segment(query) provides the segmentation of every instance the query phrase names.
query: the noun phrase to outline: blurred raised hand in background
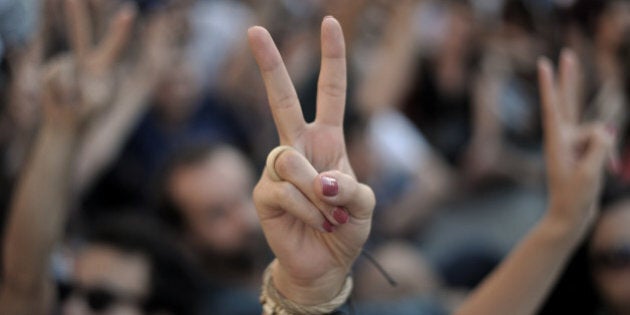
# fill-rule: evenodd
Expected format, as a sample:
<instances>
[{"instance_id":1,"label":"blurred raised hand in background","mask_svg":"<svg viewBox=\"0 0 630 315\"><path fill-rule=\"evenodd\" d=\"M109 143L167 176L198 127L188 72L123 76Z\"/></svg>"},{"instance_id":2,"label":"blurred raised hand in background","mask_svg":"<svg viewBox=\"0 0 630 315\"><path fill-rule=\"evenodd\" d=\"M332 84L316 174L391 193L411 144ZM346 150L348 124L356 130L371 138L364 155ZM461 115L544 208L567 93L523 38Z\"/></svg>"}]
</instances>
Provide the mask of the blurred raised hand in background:
<instances>
[{"instance_id":1,"label":"blurred raised hand in background","mask_svg":"<svg viewBox=\"0 0 630 315\"><path fill-rule=\"evenodd\" d=\"M53 250L62 237L66 221L74 200L73 169L85 130L109 107L116 90L115 69L128 42L136 15L134 7L127 4L117 11L103 39L93 42L88 24L89 16L83 0L66 0L64 6L68 25L68 36L72 44L72 53L58 55L37 65L37 71L42 74L41 89L41 124L29 158L14 194L10 210L3 257L3 281L0 293L0 311L7 314L47 314L52 307L54 290L49 272L49 263Z\"/></svg>"}]
</instances>

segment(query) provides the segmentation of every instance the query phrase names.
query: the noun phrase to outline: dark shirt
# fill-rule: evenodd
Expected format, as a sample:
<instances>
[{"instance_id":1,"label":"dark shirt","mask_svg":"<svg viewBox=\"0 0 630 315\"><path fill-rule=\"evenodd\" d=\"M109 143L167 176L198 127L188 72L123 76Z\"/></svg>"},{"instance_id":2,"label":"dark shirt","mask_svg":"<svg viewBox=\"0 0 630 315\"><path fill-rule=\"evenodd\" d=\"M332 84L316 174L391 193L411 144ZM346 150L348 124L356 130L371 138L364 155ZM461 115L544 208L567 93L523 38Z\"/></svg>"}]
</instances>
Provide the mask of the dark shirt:
<instances>
[{"instance_id":1,"label":"dark shirt","mask_svg":"<svg viewBox=\"0 0 630 315\"><path fill-rule=\"evenodd\" d=\"M177 126L170 126L166 127L158 112L152 109L144 116L126 143L120 156L97 182L84 201L84 209L97 211L128 208L144 208L148 203L147 197L155 187L151 184L155 181L158 172L172 154L180 148L190 145L203 144L230 144L241 148L245 147L246 140L243 131L233 112L216 98L209 96L202 100L191 115Z\"/></svg>"}]
</instances>

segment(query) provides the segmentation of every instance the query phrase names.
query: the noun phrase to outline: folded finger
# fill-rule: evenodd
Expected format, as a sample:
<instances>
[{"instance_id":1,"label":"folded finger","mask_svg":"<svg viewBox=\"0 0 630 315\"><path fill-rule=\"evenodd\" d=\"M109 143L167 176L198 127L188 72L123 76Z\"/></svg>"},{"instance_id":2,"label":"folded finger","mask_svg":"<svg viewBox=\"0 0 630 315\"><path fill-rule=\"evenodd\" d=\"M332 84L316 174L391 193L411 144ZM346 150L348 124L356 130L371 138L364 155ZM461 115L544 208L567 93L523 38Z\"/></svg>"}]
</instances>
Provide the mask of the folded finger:
<instances>
[{"instance_id":1,"label":"folded finger","mask_svg":"<svg viewBox=\"0 0 630 315\"><path fill-rule=\"evenodd\" d=\"M254 200L259 200L267 207L281 211L283 211L288 215L293 216L305 224L321 232L333 232L333 227L322 214L317 207L310 202L307 197L303 195L301 191L292 184L288 182L275 182L267 181L268 185L262 186L257 186L254 192L255 197ZM261 216L261 220L267 219Z\"/></svg>"},{"instance_id":2,"label":"folded finger","mask_svg":"<svg viewBox=\"0 0 630 315\"><path fill-rule=\"evenodd\" d=\"M614 147L614 143L615 135L611 134L603 124L595 125L586 130L582 136L586 145L583 162L580 166L580 171L589 178L593 178L600 175L604 169L605 164L611 153Z\"/></svg>"},{"instance_id":3,"label":"folded finger","mask_svg":"<svg viewBox=\"0 0 630 315\"><path fill-rule=\"evenodd\" d=\"M375 204L375 198L372 189L368 186L358 182L355 178L347 174L337 171L328 171L318 175L312 183L314 189L321 200L332 206L341 207L347 210L352 217L363 219L371 217Z\"/></svg>"},{"instance_id":4,"label":"folded finger","mask_svg":"<svg viewBox=\"0 0 630 315\"><path fill-rule=\"evenodd\" d=\"M318 176L318 172L304 156L293 148L289 150L284 150L278 155L273 163L273 167L278 177L282 180L291 183L301 191L320 211L330 222L337 223L333 215L335 207L327 204L320 199L317 194L312 185L313 180ZM269 168L272 166L268 166L266 170L267 175L271 179Z\"/></svg>"}]
</instances>

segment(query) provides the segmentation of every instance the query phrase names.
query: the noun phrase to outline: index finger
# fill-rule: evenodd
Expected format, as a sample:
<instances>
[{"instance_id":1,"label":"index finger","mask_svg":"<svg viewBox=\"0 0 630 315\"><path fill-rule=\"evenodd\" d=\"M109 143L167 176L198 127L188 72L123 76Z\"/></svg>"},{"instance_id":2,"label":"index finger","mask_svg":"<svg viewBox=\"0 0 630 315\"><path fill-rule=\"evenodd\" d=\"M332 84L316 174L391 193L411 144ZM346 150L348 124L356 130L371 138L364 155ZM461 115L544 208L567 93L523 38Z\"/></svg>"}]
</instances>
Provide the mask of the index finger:
<instances>
[{"instance_id":1,"label":"index finger","mask_svg":"<svg viewBox=\"0 0 630 315\"><path fill-rule=\"evenodd\" d=\"M136 13L136 6L127 2L120 11L116 15L108 30L107 34L98 48L98 55L95 57L99 66L107 68L114 64L124 49L130 38L134 20Z\"/></svg>"},{"instance_id":2,"label":"index finger","mask_svg":"<svg viewBox=\"0 0 630 315\"><path fill-rule=\"evenodd\" d=\"M78 60L82 63L89 51L92 43L92 29L85 0L66 0L65 2L66 26L69 39L72 49Z\"/></svg>"},{"instance_id":3,"label":"index finger","mask_svg":"<svg viewBox=\"0 0 630 315\"><path fill-rule=\"evenodd\" d=\"M281 144L292 144L292 140L299 134L306 125L297 95L281 56L268 31L261 27L257 26L249 29L248 32L249 43L261 72L268 96L271 109L278 132L280 138Z\"/></svg>"}]
</instances>

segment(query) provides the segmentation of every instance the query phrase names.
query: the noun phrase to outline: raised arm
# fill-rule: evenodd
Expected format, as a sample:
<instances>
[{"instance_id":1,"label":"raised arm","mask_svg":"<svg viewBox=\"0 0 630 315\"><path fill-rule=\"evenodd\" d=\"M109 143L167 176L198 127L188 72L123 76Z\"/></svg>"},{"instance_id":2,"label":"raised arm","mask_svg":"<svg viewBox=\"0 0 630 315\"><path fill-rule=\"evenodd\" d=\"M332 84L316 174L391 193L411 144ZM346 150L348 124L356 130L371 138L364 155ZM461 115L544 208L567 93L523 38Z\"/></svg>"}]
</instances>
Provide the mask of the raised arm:
<instances>
[{"instance_id":1,"label":"raised arm","mask_svg":"<svg viewBox=\"0 0 630 315\"><path fill-rule=\"evenodd\" d=\"M322 61L318 86L316 122L308 124L304 121L298 98L279 53L269 33L259 26L249 29L249 41L261 71L282 147L277 148L270 154L266 168L254 191L254 198L263 230L276 259L269 267L263 288L264 312L270 315L279 308L305 314L330 312L348 297L352 281L347 277L351 267L368 237L375 199L370 188L357 182L347 157L342 127L346 93L346 71L345 46L341 27L335 18L327 17L322 24Z\"/></svg>"},{"instance_id":2,"label":"raised arm","mask_svg":"<svg viewBox=\"0 0 630 315\"><path fill-rule=\"evenodd\" d=\"M547 59L540 59L539 64L539 76L545 135L545 151L550 194L548 210L543 218L499 267L472 295L456 314L462 315L523 314L534 314L550 291L576 247L584 237L597 215L597 201L600 193L603 171L606 159L611 153L615 135L613 130L599 122L586 125L579 124L578 101L578 63L575 54L567 50L562 53L558 82L554 78L553 67Z\"/></svg>"},{"instance_id":3,"label":"raised arm","mask_svg":"<svg viewBox=\"0 0 630 315\"><path fill-rule=\"evenodd\" d=\"M125 64L125 68L130 70L122 73L111 107L95 121L91 125L86 132L78 153L77 162L77 171L74 175L74 180L77 192L81 193L87 190L104 170L118 157L127 138L150 105L150 98L164 72L172 62L175 51L175 37L174 33L176 20L168 11L160 11L152 14L147 22L142 38L143 41L139 48L139 54L133 63Z\"/></svg>"},{"instance_id":4,"label":"raised arm","mask_svg":"<svg viewBox=\"0 0 630 315\"><path fill-rule=\"evenodd\" d=\"M410 0L392 2L390 15L386 23L384 33L381 37L381 41L374 54L372 68L362 80L356 93L362 109L368 113L378 111L388 107L400 107L401 97L408 91L413 80L414 72L410 69L416 69L418 61L418 44L414 36L414 18L419 1Z\"/></svg>"},{"instance_id":5,"label":"raised arm","mask_svg":"<svg viewBox=\"0 0 630 315\"><path fill-rule=\"evenodd\" d=\"M67 215L72 203L71 189L74 160L81 134L90 119L108 103L106 94L98 93L100 84L108 84L99 79L107 76L112 64L117 58L125 43L126 27L118 27L107 35L102 45L95 49L83 42L88 46L74 45L72 55L59 57L43 66L44 78L42 96L44 118L31 155L18 184L11 206L4 246L3 279L0 295L0 314L45 314L49 312L50 293L52 288L48 272L50 255L62 237ZM66 0L66 6L71 24L75 25L83 9L84 0ZM126 8L116 16L114 25L131 25L134 12ZM74 27L72 36L76 45L82 34Z\"/></svg>"}]
</instances>

